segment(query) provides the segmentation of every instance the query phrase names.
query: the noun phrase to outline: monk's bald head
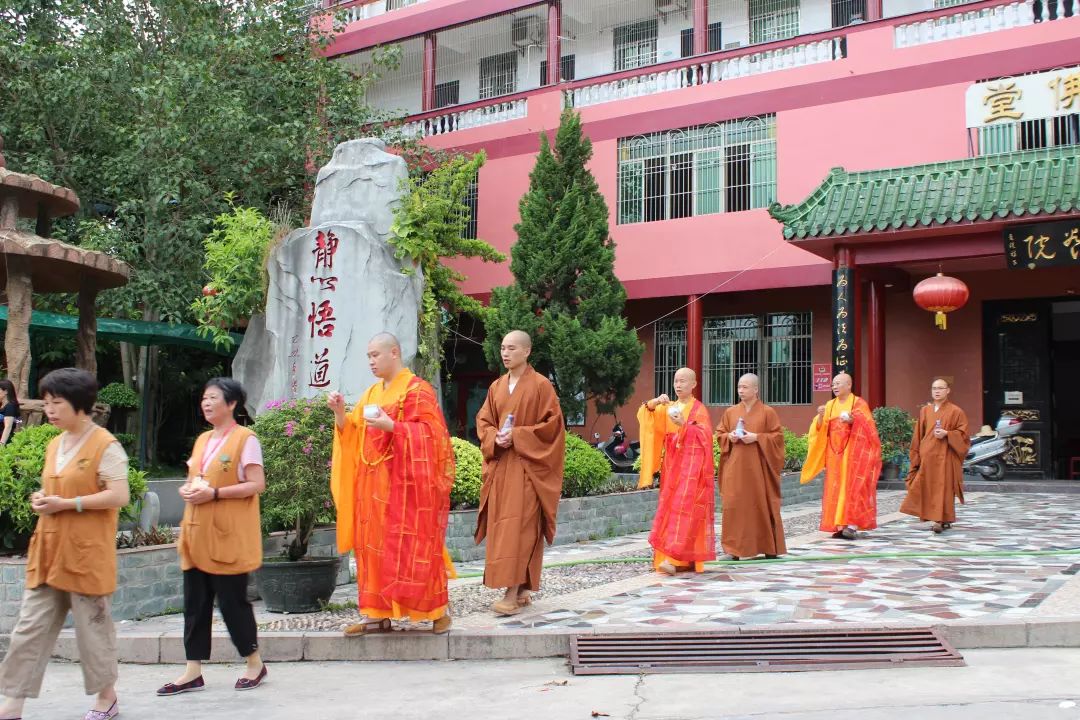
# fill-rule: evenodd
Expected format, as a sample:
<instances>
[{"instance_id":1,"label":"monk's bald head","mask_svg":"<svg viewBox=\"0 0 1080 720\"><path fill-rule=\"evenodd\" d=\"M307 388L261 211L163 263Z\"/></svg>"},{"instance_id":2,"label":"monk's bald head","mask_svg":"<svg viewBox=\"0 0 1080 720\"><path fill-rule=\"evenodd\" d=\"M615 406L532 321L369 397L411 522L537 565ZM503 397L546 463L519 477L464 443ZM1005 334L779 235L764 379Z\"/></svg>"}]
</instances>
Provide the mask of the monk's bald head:
<instances>
[{"instance_id":1,"label":"monk's bald head","mask_svg":"<svg viewBox=\"0 0 1080 720\"><path fill-rule=\"evenodd\" d=\"M676 395L680 401L684 401L692 397L692 393L697 384L697 379L695 371L689 368L683 367L676 371L674 377L674 387Z\"/></svg>"},{"instance_id":2,"label":"monk's bald head","mask_svg":"<svg viewBox=\"0 0 1080 720\"><path fill-rule=\"evenodd\" d=\"M737 388L737 392L739 397L742 402L750 402L758 399L760 388L760 383L759 378L756 374L748 373L741 376L738 381Z\"/></svg>"},{"instance_id":3,"label":"monk's bald head","mask_svg":"<svg viewBox=\"0 0 1080 720\"><path fill-rule=\"evenodd\" d=\"M367 355L370 369L375 376L387 382L391 381L403 368L400 343L394 335L388 332L381 332L372 337L368 344Z\"/></svg>"},{"instance_id":4,"label":"monk's bald head","mask_svg":"<svg viewBox=\"0 0 1080 720\"><path fill-rule=\"evenodd\" d=\"M527 363L532 347L532 340L529 334L521 330L512 330L504 336L500 348L500 356L505 367L516 376L522 371Z\"/></svg>"},{"instance_id":5,"label":"monk's bald head","mask_svg":"<svg viewBox=\"0 0 1080 720\"><path fill-rule=\"evenodd\" d=\"M835 376L832 383L832 389L835 396L841 399L846 399L847 396L851 394L853 382L852 377L847 373L840 373Z\"/></svg>"}]
</instances>

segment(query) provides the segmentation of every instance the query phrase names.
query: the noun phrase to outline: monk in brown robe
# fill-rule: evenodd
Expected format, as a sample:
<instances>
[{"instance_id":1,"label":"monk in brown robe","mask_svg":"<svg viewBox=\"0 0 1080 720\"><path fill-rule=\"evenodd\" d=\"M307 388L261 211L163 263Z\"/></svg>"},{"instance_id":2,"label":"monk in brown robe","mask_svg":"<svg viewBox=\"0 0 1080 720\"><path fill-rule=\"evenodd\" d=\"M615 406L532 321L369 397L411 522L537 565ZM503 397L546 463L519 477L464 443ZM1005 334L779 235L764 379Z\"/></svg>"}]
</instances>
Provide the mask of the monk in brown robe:
<instances>
[{"instance_id":1,"label":"monk in brown robe","mask_svg":"<svg viewBox=\"0 0 1080 720\"><path fill-rule=\"evenodd\" d=\"M933 381L931 389L932 401L921 409L912 440L910 452L911 468L908 480L908 493L899 511L933 522L932 529L934 533L941 533L956 521L954 497L964 503L962 465L970 446L967 418L963 410L948 400L951 388L947 380L939 378Z\"/></svg>"},{"instance_id":2,"label":"monk in brown robe","mask_svg":"<svg viewBox=\"0 0 1080 720\"><path fill-rule=\"evenodd\" d=\"M697 383L695 371L681 367L674 375L675 401L663 394L643 404L638 410L642 456L639 488L649 487L655 472L660 471L660 491L649 543L654 549L653 565L656 570L671 575L684 570L703 571L705 562L715 559L715 479L711 421L707 408L691 394Z\"/></svg>"},{"instance_id":3,"label":"monk in brown robe","mask_svg":"<svg viewBox=\"0 0 1080 720\"><path fill-rule=\"evenodd\" d=\"M784 439L782 427L777 412L759 400L759 378L753 374L745 374L739 380L737 388L740 403L726 410L717 428L717 437L721 451L720 482L722 509L721 542L723 550L735 560L764 554L769 559L787 552L781 515L781 477L784 461Z\"/></svg>"},{"instance_id":4,"label":"monk in brown robe","mask_svg":"<svg viewBox=\"0 0 1080 720\"><path fill-rule=\"evenodd\" d=\"M535 371L528 363L533 341L524 331L511 331L501 342L501 358L508 371L490 386L485 402L477 414L476 425L483 455L482 484L475 540L478 544L487 539L483 585L492 588L506 588L504 597L492 605L492 610L501 615L514 615L531 602L531 592L539 589L545 539L550 545L555 537L557 509L562 488L565 447L565 426L557 395L550 381Z\"/></svg>"}]
</instances>

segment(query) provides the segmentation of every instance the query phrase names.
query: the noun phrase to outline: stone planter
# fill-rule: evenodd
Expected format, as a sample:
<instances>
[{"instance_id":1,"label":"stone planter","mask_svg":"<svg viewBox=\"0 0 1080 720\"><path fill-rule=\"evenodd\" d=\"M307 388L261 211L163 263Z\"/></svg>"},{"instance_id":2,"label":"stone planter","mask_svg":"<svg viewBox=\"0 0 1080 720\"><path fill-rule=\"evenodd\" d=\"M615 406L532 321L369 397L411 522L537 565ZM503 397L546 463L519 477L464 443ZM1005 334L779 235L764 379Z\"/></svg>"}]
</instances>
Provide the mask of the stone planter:
<instances>
[{"instance_id":1,"label":"stone planter","mask_svg":"<svg viewBox=\"0 0 1080 720\"><path fill-rule=\"evenodd\" d=\"M260 594L268 611L283 613L302 613L318 611L328 602L337 585L339 557L327 558L306 558L295 562L268 557L257 573L257 582Z\"/></svg>"}]
</instances>

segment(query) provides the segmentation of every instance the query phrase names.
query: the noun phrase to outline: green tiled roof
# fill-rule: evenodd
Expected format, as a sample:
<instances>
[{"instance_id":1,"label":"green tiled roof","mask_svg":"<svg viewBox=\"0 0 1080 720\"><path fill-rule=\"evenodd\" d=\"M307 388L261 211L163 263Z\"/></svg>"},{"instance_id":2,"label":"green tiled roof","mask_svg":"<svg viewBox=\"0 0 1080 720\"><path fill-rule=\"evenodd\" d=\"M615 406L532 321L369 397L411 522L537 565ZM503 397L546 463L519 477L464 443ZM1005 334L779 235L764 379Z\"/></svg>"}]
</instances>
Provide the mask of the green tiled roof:
<instances>
[{"instance_id":1,"label":"green tiled roof","mask_svg":"<svg viewBox=\"0 0 1080 720\"><path fill-rule=\"evenodd\" d=\"M1065 146L1055 148L991 155L949 162L862 172L850 172L834 167L821 185L799 204L782 206L774 202L769 209L770 214L784 225L784 237L793 240L884 231L961 222L1060 212L1080 211L1080 146Z\"/></svg>"}]
</instances>

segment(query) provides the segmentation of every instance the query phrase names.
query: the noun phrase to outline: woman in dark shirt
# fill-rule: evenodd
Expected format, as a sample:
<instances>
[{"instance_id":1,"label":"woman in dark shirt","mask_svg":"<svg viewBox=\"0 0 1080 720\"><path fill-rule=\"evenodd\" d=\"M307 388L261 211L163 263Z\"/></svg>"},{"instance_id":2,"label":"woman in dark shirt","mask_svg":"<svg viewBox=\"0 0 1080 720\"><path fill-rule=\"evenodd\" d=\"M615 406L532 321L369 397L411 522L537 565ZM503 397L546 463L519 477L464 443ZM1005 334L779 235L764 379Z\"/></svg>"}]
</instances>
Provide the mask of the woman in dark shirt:
<instances>
[{"instance_id":1,"label":"woman in dark shirt","mask_svg":"<svg viewBox=\"0 0 1080 720\"><path fill-rule=\"evenodd\" d=\"M1 379L0 384L0 416L3 424L0 430L0 445L7 445L10 441L20 417L20 410L15 387L12 381L8 379Z\"/></svg>"}]
</instances>

